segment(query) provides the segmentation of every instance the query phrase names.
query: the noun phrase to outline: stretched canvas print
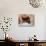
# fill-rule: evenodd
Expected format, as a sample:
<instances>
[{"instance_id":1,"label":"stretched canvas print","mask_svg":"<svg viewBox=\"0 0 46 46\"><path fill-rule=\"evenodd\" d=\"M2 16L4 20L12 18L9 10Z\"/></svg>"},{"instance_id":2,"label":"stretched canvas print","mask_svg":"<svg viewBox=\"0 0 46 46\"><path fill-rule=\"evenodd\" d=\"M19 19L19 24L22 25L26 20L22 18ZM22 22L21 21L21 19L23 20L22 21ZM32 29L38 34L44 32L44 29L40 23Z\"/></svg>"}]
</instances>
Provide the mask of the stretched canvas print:
<instances>
[{"instance_id":1,"label":"stretched canvas print","mask_svg":"<svg viewBox=\"0 0 46 46\"><path fill-rule=\"evenodd\" d=\"M34 15L30 14L20 14L18 18L18 22L19 26L34 26Z\"/></svg>"},{"instance_id":2,"label":"stretched canvas print","mask_svg":"<svg viewBox=\"0 0 46 46\"><path fill-rule=\"evenodd\" d=\"M43 5L44 2L45 4L45 0L43 3L43 0L29 0L30 5L34 8L37 8Z\"/></svg>"}]
</instances>

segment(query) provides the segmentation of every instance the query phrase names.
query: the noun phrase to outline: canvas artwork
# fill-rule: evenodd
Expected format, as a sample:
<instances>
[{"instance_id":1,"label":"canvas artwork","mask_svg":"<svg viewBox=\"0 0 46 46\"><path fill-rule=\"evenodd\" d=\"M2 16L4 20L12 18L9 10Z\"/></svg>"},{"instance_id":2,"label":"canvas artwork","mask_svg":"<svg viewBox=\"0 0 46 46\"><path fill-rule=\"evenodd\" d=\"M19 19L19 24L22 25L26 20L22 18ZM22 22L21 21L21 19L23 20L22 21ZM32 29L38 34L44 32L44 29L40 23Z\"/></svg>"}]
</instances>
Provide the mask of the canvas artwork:
<instances>
[{"instance_id":1,"label":"canvas artwork","mask_svg":"<svg viewBox=\"0 0 46 46\"><path fill-rule=\"evenodd\" d=\"M20 14L18 18L18 22L19 26L34 26L34 22L35 18L34 20L34 15L30 14Z\"/></svg>"},{"instance_id":2,"label":"canvas artwork","mask_svg":"<svg viewBox=\"0 0 46 46\"><path fill-rule=\"evenodd\" d=\"M45 0L43 3L43 0L29 0L29 4L34 8L37 8L43 5L44 2L45 4Z\"/></svg>"}]
</instances>

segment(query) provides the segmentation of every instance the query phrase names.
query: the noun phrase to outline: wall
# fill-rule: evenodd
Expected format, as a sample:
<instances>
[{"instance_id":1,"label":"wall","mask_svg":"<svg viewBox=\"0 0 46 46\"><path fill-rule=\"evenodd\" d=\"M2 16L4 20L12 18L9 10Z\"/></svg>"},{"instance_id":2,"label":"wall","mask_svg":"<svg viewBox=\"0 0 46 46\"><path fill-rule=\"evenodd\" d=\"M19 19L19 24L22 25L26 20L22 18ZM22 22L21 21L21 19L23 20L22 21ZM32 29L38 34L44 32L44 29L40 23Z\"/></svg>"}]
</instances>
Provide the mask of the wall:
<instances>
[{"instance_id":1,"label":"wall","mask_svg":"<svg viewBox=\"0 0 46 46\"><path fill-rule=\"evenodd\" d=\"M44 40L45 38L44 34L45 36L45 30L44 32L45 28L44 29L45 25L44 27L45 23L45 20L44 22L45 18L46 12L45 14L46 10L45 5L44 7L36 8L31 7L28 0L0 0L0 16L6 16L13 17L13 20L12 25L10 31L7 32L11 34L9 35L11 35L15 38L17 39L15 40L26 40L30 38L28 37L32 37L35 33L36 34L38 39L40 40ZM35 26L33 27L19 27L18 24L18 18L19 14L24 14L22 13L29 14L34 14L35 18ZM1 36L0 37L1 40L2 38L5 39ZM2 35L1 33L3 32L1 31L0 35Z\"/></svg>"}]
</instances>

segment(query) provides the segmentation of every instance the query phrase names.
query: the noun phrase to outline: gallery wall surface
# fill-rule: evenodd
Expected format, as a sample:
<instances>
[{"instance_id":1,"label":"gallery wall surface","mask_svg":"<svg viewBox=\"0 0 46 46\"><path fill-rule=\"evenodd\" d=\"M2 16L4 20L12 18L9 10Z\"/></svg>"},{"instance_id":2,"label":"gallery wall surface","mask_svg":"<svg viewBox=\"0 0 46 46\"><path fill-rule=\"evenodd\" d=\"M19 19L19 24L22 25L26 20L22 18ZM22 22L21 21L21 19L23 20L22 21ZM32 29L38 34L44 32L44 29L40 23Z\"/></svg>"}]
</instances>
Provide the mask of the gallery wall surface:
<instances>
[{"instance_id":1,"label":"gallery wall surface","mask_svg":"<svg viewBox=\"0 0 46 46\"><path fill-rule=\"evenodd\" d=\"M45 21L44 20L45 20L46 10L45 6L44 7L40 7L40 8L34 8L30 6L29 1L28 0L0 0L0 16L4 17L5 15L6 17L12 17L13 18L12 25L10 29L7 33L10 34L12 38L13 37L15 39L16 38L16 40L28 40L29 39L29 37L32 37L33 35L36 34L38 40L39 39L39 40L44 40L45 39L45 31L44 30L46 29L44 28L45 27ZM35 25L33 27L22 27L18 25L18 16L19 16L19 14L33 14L35 16ZM2 37L4 33L3 33L3 31L0 30L0 35L2 35L0 36L0 39L4 39L4 37ZM3 33L3 34L2 34ZM12 34L12 35L11 34Z\"/></svg>"}]
</instances>

